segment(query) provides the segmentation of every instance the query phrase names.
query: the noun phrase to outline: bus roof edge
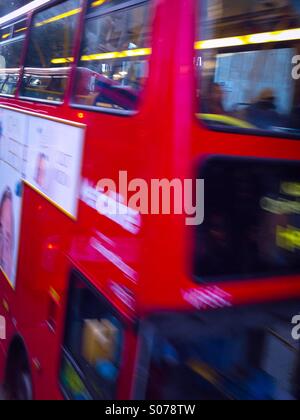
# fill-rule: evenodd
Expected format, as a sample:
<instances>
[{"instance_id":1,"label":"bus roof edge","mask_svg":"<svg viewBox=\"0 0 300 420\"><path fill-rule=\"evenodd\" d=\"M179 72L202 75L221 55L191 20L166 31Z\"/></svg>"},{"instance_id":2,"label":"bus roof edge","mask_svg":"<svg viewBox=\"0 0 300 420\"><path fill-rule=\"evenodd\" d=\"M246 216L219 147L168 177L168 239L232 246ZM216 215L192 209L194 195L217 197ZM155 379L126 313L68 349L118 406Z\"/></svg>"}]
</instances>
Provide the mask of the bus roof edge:
<instances>
[{"instance_id":1,"label":"bus roof edge","mask_svg":"<svg viewBox=\"0 0 300 420\"><path fill-rule=\"evenodd\" d=\"M33 10L50 2L52 0L33 0L28 4L0 18L0 26L13 20L23 16L24 15Z\"/></svg>"}]
</instances>

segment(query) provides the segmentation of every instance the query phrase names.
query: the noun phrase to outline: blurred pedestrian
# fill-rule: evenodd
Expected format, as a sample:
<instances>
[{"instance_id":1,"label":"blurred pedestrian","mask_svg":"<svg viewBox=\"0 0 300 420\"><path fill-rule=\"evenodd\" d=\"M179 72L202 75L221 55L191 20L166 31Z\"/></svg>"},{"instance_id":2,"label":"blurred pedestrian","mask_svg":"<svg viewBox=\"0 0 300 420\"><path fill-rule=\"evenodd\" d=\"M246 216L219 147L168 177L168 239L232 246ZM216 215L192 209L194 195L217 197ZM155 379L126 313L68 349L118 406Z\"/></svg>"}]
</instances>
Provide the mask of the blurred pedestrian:
<instances>
[{"instance_id":1,"label":"blurred pedestrian","mask_svg":"<svg viewBox=\"0 0 300 420\"><path fill-rule=\"evenodd\" d=\"M227 115L227 113L224 107L224 103L225 95L222 85L214 82L213 82L209 85L208 92L206 98L203 103L202 112L206 114L223 115Z\"/></svg>"},{"instance_id":2,"label":"blurred pedestrian","mask_svg":"<svg viewBox=\"0 0 300 420\"><path fill-rule=\"evenodd\" d=\"M277 112L276 102L276 98L274 93L272 89L265 89L261 91L261 92L255 102L248 107L245 113L247 121L251 124L260 129L268 130L281 125L282 116Z\"/></svg>"}]
</instances>

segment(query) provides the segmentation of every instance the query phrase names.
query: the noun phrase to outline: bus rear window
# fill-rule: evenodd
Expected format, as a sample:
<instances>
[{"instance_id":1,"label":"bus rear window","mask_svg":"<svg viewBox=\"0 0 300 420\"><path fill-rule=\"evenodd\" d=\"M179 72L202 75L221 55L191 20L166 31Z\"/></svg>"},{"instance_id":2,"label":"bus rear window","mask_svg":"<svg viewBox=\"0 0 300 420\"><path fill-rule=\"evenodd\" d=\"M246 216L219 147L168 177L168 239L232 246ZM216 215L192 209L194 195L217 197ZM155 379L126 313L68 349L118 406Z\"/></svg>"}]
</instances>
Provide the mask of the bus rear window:
<instances>
[{"instance_id":1,"label":"bus rear window","mask_svg":"<svg viewBox=\"0 0 300 420\"><path fill-rule=\"evenodd\" d=\"M199 281L220 280L232 278L254 277L300 273L300 180L299 163L268 160L217 157L209 160L199 172L199 177L205 179L205 220L201 226L196 227L195 240L195 255L194 272Z\"/></svg>"},{"instance_id":2,"label":"bus rear window","mask_svg":"<svg viewBox=\"0 0 300 420\"><path fill-rule=\"evenodd\" d=\"M74 104L86 107L103 108L119 112L137 111L139 101L148 73L148 60L151 53L150 44L149 11L149 1L111 1L105 2L90 2L85 23L85 30L81 50L81 57L78 66L73 100Z\"/></svg>"},{"instance_id":3,"label":"bus rear window","mask_svg":"<svg viewBox=\"0 0 300 420\"><path fill-rule=\"evenodd\" d=\"M30 36L29 49L27 55L21 91L21 96L33 99L55 102L62 102L67 85L71 64L74 60L73 53L76 30L81 10L80 5L80 0L67 0L35 15L33 21Z\"/></svg>"},{"instance_id":4,"label":"bus rear window","mask_svg":"<svg viewBox=\"0 0 300 420\"><path fill-rule=\"evenodd\" d=\"M19 81L20 68L22 53L24 46L25 35L24 34L27 28L26 25L26 21L22 21L0 30L0 94L7 95L14 95Z\"/></svg>"},{"instance_id":5,"label":"bus rear window","mask_svg":"<svg viewBox=\"0 0 300 420\"><path fill-rule=\"evenodd\" d=\"M300 58L299 54L300 42L300 8L298 0L270 2L252 1L234 2L230 0L198 0L197 41L195 45L197 58L198 102L197 117L212 127L223 130L251 130L255 132L273 133L277 135L300 135L300 121L299 117L300 103L299 85L300 75L299 68Z\"/></svg>"}]
</instances>

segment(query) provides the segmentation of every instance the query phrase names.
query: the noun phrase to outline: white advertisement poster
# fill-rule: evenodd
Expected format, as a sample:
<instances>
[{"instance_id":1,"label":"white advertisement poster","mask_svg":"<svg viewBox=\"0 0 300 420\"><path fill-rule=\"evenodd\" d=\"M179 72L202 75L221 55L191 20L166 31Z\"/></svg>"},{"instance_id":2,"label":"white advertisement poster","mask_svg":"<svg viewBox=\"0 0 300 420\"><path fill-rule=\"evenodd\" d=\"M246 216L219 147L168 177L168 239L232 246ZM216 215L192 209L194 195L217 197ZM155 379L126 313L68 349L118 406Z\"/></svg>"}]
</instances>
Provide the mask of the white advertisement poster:
<instances>
[{"instance_id":1,"label":"white advertisement poster","mask_svg":"<svg viewBox=\"0 0 300 420\"><path fill-rule=\"evenodd\" d=\"M6 277L13 287L15 286L19 244L19 239L22 199L22 179L26 163L25 159L26 147L26 115L7 110L0 109L0 267Z\"/></svg>"},{"instance_id":2,"label":"white advertisement poster","mask_svg":"<svg viewBox=\"0 0 300 420\"><path fill-rule=\"evenodd\" d=\"M1 124L0 132L2 133L1 142L1 155L0 153L1 160L5 162L21 174L24 172L27 134L27 125L28 123L26 115L8 110L0 109L0 126Z\"/></svg>"},{"instance_id":3,"label":"white advertisement poster","mask_svg":"<svg viewBox=\"0 0 300 420\"><path fill-rule=\"evenodd\" d=\"M82 153L84 137L84 127L70 124L24 113L0 108L0 268L14 289L16 282L22 208L22 193L24 181L70 217L77 218L79 185L81 173Z\"/></svg>"},{"instance_id":4,"label":"white advertisement poster","mask_svg":"<svg viewBox=\"0 0 300 420\"><path fill-rule=\"evenodd\" d=\"M45 195L64 211L75 218L77 213L77 203L79 180L81 166L83 130L76 127L38 118L30 118L28 130L28 156L26 172L26 181Z\"/></svg>"},{"instance_id":5,"label":"white advertisement poster","mask_svg":"<svg viewBox=\"0 0 300 420\"><path fill-rule=\"evenodd\" d=\"M0 266L5 275L13 287L15 286L19 244L19 237L21 213L21 206L22 202L21 193L21 181L20 174L13 168L1 160L0 165L0 171L1 175L0 180Z\"/></svg>"}]
</instances>

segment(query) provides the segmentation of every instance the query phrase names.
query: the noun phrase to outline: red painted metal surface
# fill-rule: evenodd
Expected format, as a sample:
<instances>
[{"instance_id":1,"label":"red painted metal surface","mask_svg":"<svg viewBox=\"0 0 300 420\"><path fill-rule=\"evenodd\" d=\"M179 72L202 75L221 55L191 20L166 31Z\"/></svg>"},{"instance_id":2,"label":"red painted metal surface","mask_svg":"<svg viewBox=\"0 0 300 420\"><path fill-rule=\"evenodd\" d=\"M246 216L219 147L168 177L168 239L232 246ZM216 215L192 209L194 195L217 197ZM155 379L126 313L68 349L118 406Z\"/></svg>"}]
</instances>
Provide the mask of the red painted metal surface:
<instances>
[{"instance_id":1,"label":"red painted metal surface","mask_svg":"<svg viewBox=\"0 0 300 420\"><path fill-rule=\"evenodd\" d=\"M158 310L194 310L189 297L194 296L202 309L206 309L204 295L208 292L217 298L221 296L225 304L239 305L300 296L300 277L296 276L217 284L208 290L196 284L190 274L191 268L192 243L182 216L144 216L141 233L134 236L80 201L78 219L75 223L29 187L25 187L24 193L21 238L17 283L15 292L0 274L0 314L6 317L8 324L8 339L0 344L3 351L0 358L1 375L3 379L5 364L5 355L12 337L17 333L22 336L27 347L33 375L35 397L39 399L61 399L58 377L70 269L75 267L110 300L128 319L132 320ZM292 140L213 132L200 125L194 116L195 87L193 61L195 0L153 0L153 40L150 73L139 112L135 116L125 117L72 108L69 104L70 90L64 105L55 106L16 99L0 98L0 104L85 124L87 128L84 149L82 178L95 186L101 178L118 179L119 170L127 170L130 178L192 178L192 161L208 155L220 155L289 159L300 159L300 142ZM119 394L119 398L129 398L132 385L137 339L134 333L130 332ZM114 242L114 251L137 273L137 280L130 279L95 248L95 243L100 242L99 233ZM54 333L47 324L52 289L60 298L58 304L57 329ZM113 285L123 286L131 291L133 299L131 308L120 300ZM75 67L69 82L71 87Z\"/></svg>"}]
</instances>

